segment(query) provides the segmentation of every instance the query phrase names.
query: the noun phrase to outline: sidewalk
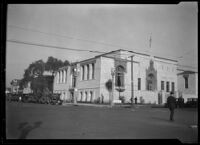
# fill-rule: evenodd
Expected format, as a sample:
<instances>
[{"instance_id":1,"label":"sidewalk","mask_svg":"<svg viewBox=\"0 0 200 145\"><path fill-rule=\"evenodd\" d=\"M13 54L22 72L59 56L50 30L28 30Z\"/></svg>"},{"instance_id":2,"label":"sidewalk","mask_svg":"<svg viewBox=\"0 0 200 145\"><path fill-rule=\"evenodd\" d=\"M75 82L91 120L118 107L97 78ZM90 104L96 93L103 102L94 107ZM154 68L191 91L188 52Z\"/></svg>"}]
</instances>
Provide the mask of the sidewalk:
<instances>
[{"instance_id":1,"label":"sidewalk","mask_svg":"<svg viewBox=\"0 0 200 145\"><path fill-rule=\"evenodd\" d=\"M106 107L111 108L110 104L98 104L84 103L76 103L78 104L70 103L64 103L61 105L66 106L86 106L101 107ZM131 108L131 104L116 104L112 107L120 107L127 108ZM136 108L145 107L150 107L153 105L141 104L136 104L138 105L134 104L135 109Z\"/></svg>"}]
</instances>

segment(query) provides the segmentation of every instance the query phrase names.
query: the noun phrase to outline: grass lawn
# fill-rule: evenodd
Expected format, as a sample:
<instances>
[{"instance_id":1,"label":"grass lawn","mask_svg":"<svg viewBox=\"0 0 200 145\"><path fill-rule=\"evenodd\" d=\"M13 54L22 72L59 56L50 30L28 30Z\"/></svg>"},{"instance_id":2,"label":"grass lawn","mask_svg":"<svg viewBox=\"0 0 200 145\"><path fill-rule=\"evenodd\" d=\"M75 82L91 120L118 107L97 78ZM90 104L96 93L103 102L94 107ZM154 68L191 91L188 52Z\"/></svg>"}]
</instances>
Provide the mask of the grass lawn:
<instances>
[{"instance_id":1,"label":"grass lawn","mask_svg":"<svg viewBox=\"0 0 200 145\"><path fill-rule=\"evenodd\" d=\"M169 122L169 112L167 108L137 107L134 112L130 108L120 107L115 107L111 108L105 107L83 106L65 106L49 105L25 103L11 103L7 102L6 107L6 135L7 139L16 139L20 138L33 139L174 139L178 138L181 142L188 143L197 142L198 134L196 127L191 127L191 125L197 125L198 120L197 109L176 109L175 114L175 122Z\"/></svg>"}]
</instances>

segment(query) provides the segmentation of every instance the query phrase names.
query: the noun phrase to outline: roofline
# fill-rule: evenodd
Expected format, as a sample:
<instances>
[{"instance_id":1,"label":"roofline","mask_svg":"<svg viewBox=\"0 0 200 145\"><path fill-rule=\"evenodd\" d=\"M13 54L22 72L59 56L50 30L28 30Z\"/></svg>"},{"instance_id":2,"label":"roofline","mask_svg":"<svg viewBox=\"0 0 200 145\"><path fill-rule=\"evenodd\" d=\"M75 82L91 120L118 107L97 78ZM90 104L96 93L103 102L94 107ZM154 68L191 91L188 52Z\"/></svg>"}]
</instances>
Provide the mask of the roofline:
<instances>
[{"instance_id":1,"label":"roofline","mask_svg":"<svg viewBox=\"0 0 200 145\"><path fill-rule=\"evenodd\" d=\"M178 71L184 71L180 73L186 72L197 73L199 72L197 71L185 70L177 68Z\"/></svg>"},{"instance_id":2,"label":"roofline","mask_svg":"<svg viewBox=\"0 0 200 145\"><path fill-rule=\"evenodd\" d=\"M105 53L104 53L100 55L95 56L95 58L100 57L105 55L110 54L114 52L116 52L121 50L123 49L120 49L112 51Z\"/></svg>"},{"instance_id":3,"label":"roofline","mask_svg":"<svg viewBox=\"0 0 200 145\"><path fill-rule=\"evenodd\" d=\"M155 56L154 55L155 58L167 60L171 61L178 62L177 60L173 60L173 59L166 58Z\"/></svg>"},{"instance_id":4,"label":"roofline","mask_svg":"<svg viewBox=\"0 0 200 145\"><path fill-rule=\"evenodd\" d=\"M118 49L118 50L111 51L106 53L101 54L91 58L80 61L74 62L70 64L70 66L74 65L78 63L80 63L94 59L104 56L102 57L105 57L105 55L115 53L113 52L122 51L128 51L128 52L137 54L147 56L151 56L148 54L142 53L129 50L122 49ZM179 61L171 59L155 56L154 55L155 58L167 60L177 62ZM137 61L136 63L138 63Z\"/></svg>"},{"instance_id":5,"label":"roofline","mask_svg":"<svg viewBox=\"0 0 200 145\"><path fill-rule=\"evenodd\" d=\"M114 59L116 59L114 57L106 56L101 56L104 57ZM131 62L131 60L128 60L120 58L120 59L124 61ZM137 63L138 63L140 62L134 61L132 62Z\"/></svg>"},{"instance_id":6,"label":"roofline","mask_svg":"<svg viewBox=\"0 0 200 145\"><path fill-rule=\"evenodd\" d=\"M106 55L114 52L121 51L126 51L137 54L147 56L151 56L148 54L142 53L129 50L122 49L118 49L118 50L113 51L99 55L98 55L94 57L98 57ZM178 62L177 60L167 58L156 56L152 56L159 59L162 59L171 61Z\"/></svg>"}]
</instances>

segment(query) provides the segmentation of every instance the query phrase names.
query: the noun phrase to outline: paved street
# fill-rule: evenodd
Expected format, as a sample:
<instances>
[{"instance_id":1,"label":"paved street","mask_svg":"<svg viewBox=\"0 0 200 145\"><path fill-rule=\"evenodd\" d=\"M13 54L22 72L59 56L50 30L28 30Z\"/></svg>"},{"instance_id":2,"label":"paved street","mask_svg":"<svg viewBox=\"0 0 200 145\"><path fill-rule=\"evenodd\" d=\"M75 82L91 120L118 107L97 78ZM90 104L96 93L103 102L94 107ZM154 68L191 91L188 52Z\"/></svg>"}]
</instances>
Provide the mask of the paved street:
<instances>
[{"instance_id":1,"label":"paved street","mask_svg":"<svg viewBox=\"0 0 200 145\"><path fill-rule=\"evenodd\" d=\"M127 107L116 107L112 108L106 107L82 106L71 106L73 105L58 106L26 103L15 103L7 103L6 108L6 122L7 138L10 139L24 138L29 139L173 139L177 138L181 141L185 143L197 142L197 113L198 115L197 109L177 109L175 112L175 122L169 122L169 112L167 108L155 108L139 106L133 111Z\"/></svg>"}]
</instances>

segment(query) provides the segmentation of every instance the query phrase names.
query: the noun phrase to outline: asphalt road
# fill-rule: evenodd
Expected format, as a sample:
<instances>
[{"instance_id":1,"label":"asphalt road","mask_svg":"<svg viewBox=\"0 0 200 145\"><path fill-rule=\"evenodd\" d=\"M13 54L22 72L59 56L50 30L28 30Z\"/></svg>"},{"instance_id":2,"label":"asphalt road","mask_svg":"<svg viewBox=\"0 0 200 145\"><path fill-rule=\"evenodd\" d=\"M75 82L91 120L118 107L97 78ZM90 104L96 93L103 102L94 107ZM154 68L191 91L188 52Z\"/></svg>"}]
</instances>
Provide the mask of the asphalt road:
<instances>
[{"instance_id":1,"label":"asphalt road","mask_svg":"<svg viewBox=\"0 0 200 145\"><path fill-rule=\"evenodd\" d=\"M134 111L129 108L121 107L115 107L111 108L105 107L81 106L73 106L69 105L63 106L45 105L41 104L21 103L11 103L6 103L6 135L7 139L77 139L176 139L176 138L185 143L190 143L197 142L198 138L198 130L196 126L198 121L198 114L197 109L176 109L175 114L175 122L169 122L169 112L167 108L153 108L141 106L138 106Z\"/></svg>"}]
</instances>

